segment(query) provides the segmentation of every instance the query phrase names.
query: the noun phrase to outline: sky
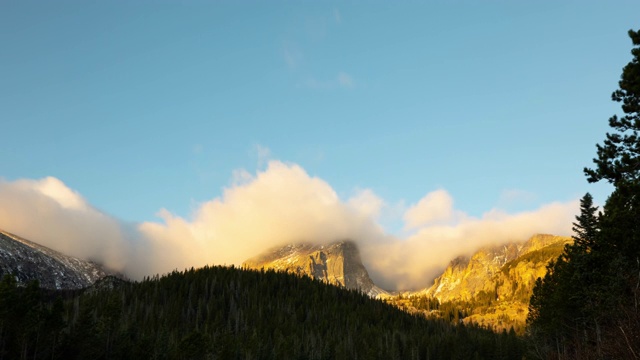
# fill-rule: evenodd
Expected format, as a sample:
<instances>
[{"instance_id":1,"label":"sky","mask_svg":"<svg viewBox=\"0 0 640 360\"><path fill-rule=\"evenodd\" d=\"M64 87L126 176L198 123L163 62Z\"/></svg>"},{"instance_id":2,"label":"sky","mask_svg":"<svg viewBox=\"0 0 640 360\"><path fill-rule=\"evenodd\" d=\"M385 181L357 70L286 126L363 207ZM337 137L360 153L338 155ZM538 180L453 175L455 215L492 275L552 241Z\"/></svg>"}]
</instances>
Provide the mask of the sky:
<instances>
[{"instance_id":1,"label":"sky","mask_svg":"<svg viewBox=\"0 0 640 360\"><path fill-rule=\"evenodd\" d=\"M95 258L136 276L207 263L237 263L268 246L298 239L327 242L343 236L361 242L364 263L387 288L423 286L453 255L493 241L508 241L541 231L569 235L578 200L588 190L601 205L611 189L605 184L588 184L581 170L595 157L595 144L604 140L608 117L621 111L611 99L623 66L631 59L627 30L639 27L640 1L483 1L375 2L77 1L6 1L0 5L0 227L81 257ZM155 260L138 261L145 249L156 255Z\"/></svg>"}]
</instances>

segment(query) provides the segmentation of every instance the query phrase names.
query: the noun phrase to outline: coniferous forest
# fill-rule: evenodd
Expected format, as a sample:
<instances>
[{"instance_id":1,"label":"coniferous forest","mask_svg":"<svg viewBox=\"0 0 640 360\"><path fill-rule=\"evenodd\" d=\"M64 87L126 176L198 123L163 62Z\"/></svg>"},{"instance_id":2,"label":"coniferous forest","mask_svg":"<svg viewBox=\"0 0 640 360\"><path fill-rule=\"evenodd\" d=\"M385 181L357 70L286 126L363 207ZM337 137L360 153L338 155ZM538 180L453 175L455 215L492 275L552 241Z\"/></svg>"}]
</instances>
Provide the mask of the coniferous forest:
<instances>
[{"instance_id":1,"label":"coniferous forest","mask_svg":"<svg viewBox=\"0 0 640 360\"><path fill-rule=\"evenodd\" d=\"M538 280L531 299L528 326L532 353L535 357L545 359L640 359L640 133L640 31L632 31L628 32L633 44L632 53L633 59L623 70L618 89L612 95L612 100L621 103L624 116L612 116L609 121L612 132L607 134L603 143L597 145L597 155L594 168L584 168L588 182L606 181L615 188L600 211L595 205L591 194L586 194L581 200L581 211L574 224L574 244L566 246L563 254L548 266L546 277Z\"/></svg>"},{"instance_id":2,"label":"coniferous forest","mask_svg":"<svg viewBox=\"0 0 640 360\"><path fill-rule=\"evenodd\" d=\"M6 276L0 287L1 310L0 358L7 359L520 359L524 352L524 344L512 333L496 333L472 326L459 325L412 315L356 291L351 291L304 277L270 271L253 271L227 267L207 267L200 269L177 272L132 283L108 278L86 291L59 293L40 290L35 283L25 288L18 288L12 276Z\"/></svg>"}]
</instances>

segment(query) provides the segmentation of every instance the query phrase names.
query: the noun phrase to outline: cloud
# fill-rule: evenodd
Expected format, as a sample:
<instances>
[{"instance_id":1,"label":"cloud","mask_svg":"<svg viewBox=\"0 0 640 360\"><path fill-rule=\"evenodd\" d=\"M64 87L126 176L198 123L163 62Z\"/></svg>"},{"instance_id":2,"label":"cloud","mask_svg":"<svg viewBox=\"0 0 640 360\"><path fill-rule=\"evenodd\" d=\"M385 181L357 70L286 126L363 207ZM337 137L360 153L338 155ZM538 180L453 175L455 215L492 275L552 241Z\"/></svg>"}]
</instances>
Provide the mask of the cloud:
<instances>
[{"instance_id":1,"label":"cloud","mask_svg":"<svg viewBox=\"0 0 640 360\"><path fill-rule=\"evenodd\" d=\"M66 209L87 210L88 206L85 200L76 192L68 188L58 179L51 177L47 177L39 181L35 182L25 181L18 182L17 186L23 189L29 189L30 186L36 191L50 198L56 202L62 207Z\"/></svg>"},{"instance_id":2,"label":"cloud","mask_svg":"<svg viewBox=\"0 0 640 360\"><path fill-rule=\"evenodd\" d=\"M254 147L254 151L258 161L258 166L262 166L267 163L270 158L272 154L270 148L263 146L257 143Z\"/></svg>"},{"instance_id":3,"label":"cloud","mask_svg":"<svg viewBox=\"0 0 640 360\"><path fill-rule=\"evenodd\" d=\"M353 77L346 73L342 72L340 72L337 77L338 83L340 86L348 88L352 88L356 85L355 84Z\"/></svg>"},{"instance_id":4,"label":"cloud","mask_svg":"<svg viewBox=\"0 0 640 360\"><path fill-rule=\"evenodd\" d=\"M140 225L140 229L147 237L159 240L159 244L169 244L185 257L184 261L175 258L173 266L199 266L209 263L239 264L244 260L274 246L304 241L324 243L346 238L364 237L376 230L370 215L341 202L333 189L323 180L309 176L301 167L272 160L266 170L258 173L250 183L225 189L222 197L203 203L190 220L175 216L164 210L160 213L163 223L149 222Z\"/></svg>"},{"instance_id":5,"label":"cloud","mask_svg":"<svg viewBox=\"0 0 640 360\"><path fill-rule=\"evenodd\" d=\"M192 146L192 150L193 154L198 155L199 155L203 152L204 148L202 144L196 144Z\"/></svg>"},{"instance_id":6,"label":"cloud","mask_svg":"<svg viewBox=\"0 0 640 360\"><path fill-rule=\"evenodd\" d=\"M63 253L80 258L96 260L106 264L112 269L118 271L133 271L134 263L131 256L135 256L137 241L132 238L126 225L88 205L85 199L56 178L49 177L39 180L19 180L12 182L0 181L0 229L12 232Z\"/></svg>"},{"instance_id":7,"label":"cloud","mask_svg":"<svg viewBox=\"0 0 640 360\"><path fill-rule=\"evenodd\" d=\"M377 218L379 216L382 209L385 204L383 200L379 197L370 189L359 189L355 195L348 200L347 204L357 211L357 212L373 218Z\"/></svg>"},{"instance_id":8,"label":"cloud","mask_svg":"<svg viewBox=\"0 0 640 360\"><path fill-rule=\"evenodd\" d=\"M536 199L536 195L530 192L522 190L516 189L507 189L502 191L498 200L498 207L505 209L510 209L517 208L521 206L525 206L533 203Z\"/></svg>"},{"instance_id":9,"label":"cloud","mask_svg":"<svg viewBox=\"0 0 640 360\"><path fill-rule=\"evenodd\" d=\"M333 16L336 23L339 24L342 22L342 16L340 11L336 8L333 12Z\"/></svg>"},{"instance_id":10,"label":"cloud","mask_svg":"<svg viewBox=\"0 0 640 360\"><path fill-rule=\"evenodd\" d=\"M568 202L548 204L532 211L509 214L497 209L490 210L479 218L470 217L461 212L460 217L453 224L441 225L435 224L422 227L413 234L403 239L396 238L391 242L363 248L366 253L363 257L367 259L369 268L375 271L377 283L390 288L405 289L414 289L429 286L433 278L456 256L469 255L483 246L496 245L510 241L522 241L537 233L547 233L561 235L570 235L573 216L578 212L578 200Z\"/></svg>"},{"instance_id":11,"label":"cloud","mask_svg":"<svg viewBox=\"0 0 640 360\"><path fill-rule=\"evenodd\" d=\"M356 87L356 82L352 76L344 72L339 72L334 78L326 80L319 80L314 77L307 78L303 85L305 87L309 89L313 89L328 90L332 89L341 88L351 89Z\"/></svg>"},{"instance_id":12,"label":"cloud","mask_svg":"<svg viewBox=\"0 0 640 360\"><path fill-rule=\"evenodd\" d=\"M405 227L406 230L415 229L425 225L450 221L454 217L453 201L452 197L444 190L440 189L430 193L423 198L415 205L409 208L404 215Z\"/></svg>"},{"instance_id":13,"label":"cloud","mask_svg":"<svg viewBox=\"0 0 640 360\"><path fill-rule=\"evenodd\" d=\"M302 61L304 57L301 51L293 44L288 43L283 46L282 55L285 63L289 69L296 69Z\"/></svg>"},{"instance_id":14,"label":"cloud","mask_svg":"<svg viewBox=\"0 0 640 360\"><path fill-rule=\"evenodd\" d=\"M431 192L404 212L405 227L413 231L407 235L391 235L379 224L381 214L398 211L398 206L388 204L370 189L361 189L344 201L326 181L310 175L299 165L270 160L265 169L252 173L242 169L234 172L231 184L217 197L197 205L189 217L180 217L165 209L158 211L158 220L136 224L125 223L95 209L78 193L59 180L51 177L39 180L0 181L0 228L20 235L54 249L77 257L96 260L115 270L122 271L134 278L208 264L241 264L244 260L275 246L304 241L323 243L350 238L358 243L364 263L376 284L388 289L417 289L429 286L434 278L454 257L472 252L483 246L515 240L524 240L536 233L570 234L573 217L578 212L578 201L548 204L532 211L512 213L493 208L480 217L472 217L454 208L452 196L442 189Z\"/></svg>"}]
</instances>

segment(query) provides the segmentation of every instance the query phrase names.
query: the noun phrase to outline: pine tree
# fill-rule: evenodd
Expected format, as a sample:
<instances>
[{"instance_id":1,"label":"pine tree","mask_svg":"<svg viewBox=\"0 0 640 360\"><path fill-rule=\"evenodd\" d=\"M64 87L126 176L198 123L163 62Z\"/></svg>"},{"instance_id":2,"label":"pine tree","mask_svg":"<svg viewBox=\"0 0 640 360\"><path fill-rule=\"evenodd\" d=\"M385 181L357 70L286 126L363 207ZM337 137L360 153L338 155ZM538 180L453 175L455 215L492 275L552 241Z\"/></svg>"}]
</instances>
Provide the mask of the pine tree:
<instances>
[{"instance_id":1,"label":"pine tree","mask_svg":"<svg viewBox=\"0 0 640 360\"><path fill-rule=\"evenodd\" d=\"M633 59L623 70L618 89L612 95L612 100L622 103L622 109L625 115L621 117L614 116L609 119L609 123L614 132L607 134L603 145L597 144L597 158L593 160L596 165L594 169L584 168L589 183L605 180L614 185L614 190L605 203L603 213L598 213L590 194L586 194L581 201L581 212L573 225L575 244L567 247L559 259L550 265L546 277L537 282L530 302L529 327L538 355L558 357L571 353L573 357L622 358L636 358L640 351L640 310L639 306L640 290L640 61L640 31L628 31L633 43Z\"/></svg>"},{"instance_id":2,"label":"pine tree","mask_svg":"<svg viewBox=\"0 0 640 360\"><path fill-rule=\"evenodd\" d=\"M634 46L631 51L633 58L624 68L619 83L619 89L613 92L611 100L622 103L622 109L625 115L621 117L614 115L609 120L609 125L615 132L606 134L606 138L603 145L597 145L597 158L593 160L596 165L595 169L585 168L584 170L589 182L597 182L604 179L617 187L623 186L627 183L637 183L640 179L640 140L639 136L640 128L640 31L630 30L628 33Z\"/></svg>"},{"instance_id":3,"label":"pine tree","mask_svg":"<svg viewBox=\"0 0 640 360\"><path fill-rule=\"evenodd\" d=\"M593 197L587 192L580 201L580 207L581 213L576 218L577 222L573 222L573 230L575 234L573 237L576 247L585 252L592 250L596 242L596 237L599 231L598 216L596 213L599 207L593 205Z\"/></svg>"}]
</instances>

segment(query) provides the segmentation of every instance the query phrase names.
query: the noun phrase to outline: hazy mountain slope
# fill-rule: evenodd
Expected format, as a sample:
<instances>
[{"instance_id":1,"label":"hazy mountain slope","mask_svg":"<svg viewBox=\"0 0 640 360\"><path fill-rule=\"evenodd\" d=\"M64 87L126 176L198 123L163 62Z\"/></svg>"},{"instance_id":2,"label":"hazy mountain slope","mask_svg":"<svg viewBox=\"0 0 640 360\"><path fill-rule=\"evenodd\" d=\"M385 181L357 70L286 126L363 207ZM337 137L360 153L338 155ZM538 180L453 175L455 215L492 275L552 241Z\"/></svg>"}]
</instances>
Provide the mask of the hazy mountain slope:
<instances>
[{"instance_id":1,"label":"hazy mountain slope","mask_svg":"<svg viewBox=\"0 0 640 360\"><path fill-rule=\"evenodd\" d=\"M523 243L510 243L502 245L482 248L470 257L460 257L453 260L445 270L424 293L437 299L442 302L456 300L468 301L472 299L482 291L489 293L496 292L497 297L505 299L513 297L519 288L531 289L536 278L544 275L546 264L553 258L557 257L565 244L572 242L571 238L551 235L535 235ZM535 257L526 257L524 256L549 246L559 251L548 251ZM508 272L502 270L508 264Z\"/></svg>"},{"instance_id":2,"label":"hazy mountain slope","mask_svg":"<svg viewBox=\"0 0 640 360\"><path fill-rule=\"evenodd\" d=\"M271 250L245 261L242 266L249 269L270 269L289 272L302 276L303 275L349 289L357 289L372 296L388 295L388 293L374 285L361 261L357 247L353 242L342 241L326 245L314 245L309 243L293 244Z\"/></svg>"},{"instance_id":3,"label":"hazy mountain slope","mask_svg":"<svg viewBox=\"0 0 640 360\"><path fill-rule=\"evenodd\" d=\"M7 274L15 274L20 285L36 279L40 282L41 288L56 289L77 289L89 286L99 279L110 274L96 264L62 254L46 247L37 244L0 229L0 276Z\"/></svg>"},{"instance_id":4,"label":"hazy mountain slope","mask_svg":"<svg viewBox=\"0 0 640 360\"><path fill-rule=\"evenodd\" d=\"M435 279L433 286L418 292L406 293L404 298L399 298L392 300L399 306L407 308L411 311L419 311L434 315L439 313L413 306L421 303L417 298L436 298L447 309L457 308L465 322L472 322L498 329L507 329L513 326L517 329L523 329L528 311L528 304L536 279L546 274L546 265L561 254L565 245L572 242L572 238L549 235L536 235L522 243L512 243L480 249L470 257L459 257L453 260L440 276Z\"/></svg>"}]
</instances>

